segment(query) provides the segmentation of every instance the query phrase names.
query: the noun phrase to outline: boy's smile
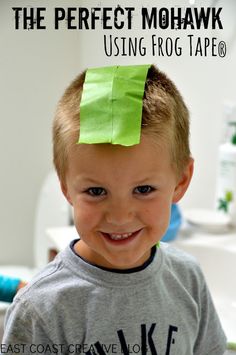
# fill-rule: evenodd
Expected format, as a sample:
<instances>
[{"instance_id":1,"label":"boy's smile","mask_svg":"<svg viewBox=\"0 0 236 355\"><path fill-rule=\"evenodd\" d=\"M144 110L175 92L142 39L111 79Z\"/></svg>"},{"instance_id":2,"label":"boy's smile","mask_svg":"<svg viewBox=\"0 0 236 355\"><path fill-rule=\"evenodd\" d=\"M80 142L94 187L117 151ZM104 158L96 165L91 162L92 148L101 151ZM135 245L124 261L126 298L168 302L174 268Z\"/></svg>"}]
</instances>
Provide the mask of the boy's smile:
<instances>
[{"instance_id":1,"label":"boy's smile","mask_svg":"<svg viewBox=\"0 0 236 355\"><path fill-rule=\"evenodd\" d=\"M172 167L170 154L165 144L159 145L155 144L150 136L143 135L140 144L130 147L126 147L118 145L103 144L79 145L69 153L68 166L65 184L62 183L62 189L68 200L74 208L74 222L81 239L75 246L75 251L82 257L91 263L105 267L121 269L131 268L142 265L148 258L152 247L162 238L169 224L171 202L177 202L185 192L191 176L191 168L178 182Z\"/></svg>"}]
</instances>

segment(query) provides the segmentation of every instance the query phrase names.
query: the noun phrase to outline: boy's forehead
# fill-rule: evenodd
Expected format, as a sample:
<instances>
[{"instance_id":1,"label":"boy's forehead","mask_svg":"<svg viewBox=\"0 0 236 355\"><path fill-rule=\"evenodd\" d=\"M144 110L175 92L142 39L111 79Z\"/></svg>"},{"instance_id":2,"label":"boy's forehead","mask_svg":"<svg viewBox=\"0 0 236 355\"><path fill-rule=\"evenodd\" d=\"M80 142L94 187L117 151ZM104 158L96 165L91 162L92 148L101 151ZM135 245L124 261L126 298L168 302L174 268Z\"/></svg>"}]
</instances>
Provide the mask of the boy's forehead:
<instances>
[{"instance_id":1,"label":"boy's forehead","mask_svg":"<svg viewBox=\"0 0 236 355\"><path fill-rule=\"evenodd\" d=\"M129 146L125 146L117 144L104 143L100 144L78 144L73 151L75 155L79 158L91 158L95 157L103 159L110 157L113 159L118 158L125 159L129 160L137 156L140 158L148 154L150 157L150 152L165 151L165 145L162 141L160 144L155 144L154 140L149 137L151 136L143 135L141 137L140 143L135 145Z\"/></svg>"},{"instance_id":2,"label":"boy's forehead","mask_svg":"<svg viewBox=\"0 0 236 355\"><path fill-rule=\"evenodd\" d=\"M139 144L133 146L127 147L119 145L107 144L79 144L70 152L68 164L70 170L76 172L81 175L87 173L95 176L98 173L102 171L120 174L122 170L124 174L127 170L139 173L143 173L142 172L150 174L158 170L164 169L170 165L170 155L165 143L157 145L147 136L142 136Z\"/></svg>"}]
</instances>

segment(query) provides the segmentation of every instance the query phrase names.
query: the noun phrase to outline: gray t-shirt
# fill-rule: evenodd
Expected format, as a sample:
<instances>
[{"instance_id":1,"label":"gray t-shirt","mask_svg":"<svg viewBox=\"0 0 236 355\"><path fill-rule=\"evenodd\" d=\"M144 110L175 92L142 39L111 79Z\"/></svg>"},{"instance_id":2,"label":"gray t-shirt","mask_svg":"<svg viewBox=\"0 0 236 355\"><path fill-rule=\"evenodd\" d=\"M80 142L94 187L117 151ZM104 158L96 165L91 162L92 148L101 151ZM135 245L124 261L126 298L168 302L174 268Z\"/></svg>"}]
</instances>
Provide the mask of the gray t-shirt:
<instances>
[{"instance_id":1,"label":"gray t-shirt","mask_svg":"<svg viewBox=\"0 0 236 355\"><path fill-rule=\"evenodd\" d=\"M2 349L10 354L14 347L19 346L22 354L73 354L102 355L106 354L177 355L223 355L226 344L226 339L216 313L202 273L199 266L193 258L180 251L173 248L165 243L161 243L152 260L143 268L131 270L125 273L105 270L88 263L76 255L69 246L62 252L41 272L34 279L31 283L18 293L7 314Z\"/></svg>"}]
</instances>

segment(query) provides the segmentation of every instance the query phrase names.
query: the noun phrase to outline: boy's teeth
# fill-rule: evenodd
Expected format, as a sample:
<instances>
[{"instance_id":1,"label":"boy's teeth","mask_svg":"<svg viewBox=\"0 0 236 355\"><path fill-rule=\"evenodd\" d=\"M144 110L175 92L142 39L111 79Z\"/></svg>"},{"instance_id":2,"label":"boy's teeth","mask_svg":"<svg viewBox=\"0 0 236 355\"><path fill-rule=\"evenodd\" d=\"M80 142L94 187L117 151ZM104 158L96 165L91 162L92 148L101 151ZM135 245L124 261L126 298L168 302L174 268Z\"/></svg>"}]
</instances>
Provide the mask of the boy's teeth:
<instances>
[{"instance_id":1,"label":"boy's teeth","mask_svg":"<svg viewBox=\"0 0 236 355\"><path fill-rule=\"evenodd\" d=\"M134 233L128 233L124 234L108 234L110 238L114 240L118 240L125 239L132 235Z\"/></svg>"}]
</instances>

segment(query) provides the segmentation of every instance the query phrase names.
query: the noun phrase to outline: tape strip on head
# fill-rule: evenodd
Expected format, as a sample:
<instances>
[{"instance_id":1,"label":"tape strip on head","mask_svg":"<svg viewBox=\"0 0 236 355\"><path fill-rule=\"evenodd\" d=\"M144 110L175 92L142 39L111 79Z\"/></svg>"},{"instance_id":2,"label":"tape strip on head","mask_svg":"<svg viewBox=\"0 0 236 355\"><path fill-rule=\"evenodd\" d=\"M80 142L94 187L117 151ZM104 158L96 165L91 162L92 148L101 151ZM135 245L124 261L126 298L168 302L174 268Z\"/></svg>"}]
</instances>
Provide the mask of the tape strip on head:
<instances>
[{"instance_id":1,"label":"tape strip on head","mask_svg":"<svg viewBox=\"0 0 236 355\"><path fill-rule=\"evenodd\" d=\"M130 66L115 66L87 69L80 106L80 135L78 143L92 144L101 143L106 143L117 144L127 146L131 146L140 143L142 111L144 91L147 74L150 65L134 65Z\"/></svg>"}]
</instances>

